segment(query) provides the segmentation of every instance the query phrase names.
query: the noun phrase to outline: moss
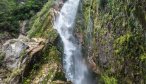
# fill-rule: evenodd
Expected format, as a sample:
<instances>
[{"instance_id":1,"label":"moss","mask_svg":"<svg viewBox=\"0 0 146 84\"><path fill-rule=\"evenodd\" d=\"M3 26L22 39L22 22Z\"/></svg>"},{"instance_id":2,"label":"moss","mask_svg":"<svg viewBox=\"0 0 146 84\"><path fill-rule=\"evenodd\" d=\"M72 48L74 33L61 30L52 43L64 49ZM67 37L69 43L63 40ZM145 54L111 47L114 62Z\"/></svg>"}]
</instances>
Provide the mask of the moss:
<instances>
[{"instance_id":1,"label":"moss","mask_svg":"<svg viewBox=\"0 0 146 84\"><path fill-rule=\"evenodd\" d=\"M145 61L146 59L146 53L144 53L141 55L140 56L141 61Z\"/></svg>"},{"instance_id":2,"label":"moss","mask_svg":"<svg viewBox=\"0 0 146 84\"><path fill-rule=\"evenodd\" d=\"M89 55L94 57L97 65L98 66L101 73L98 74L102 75L103 82L106 84L115 84L119 83L121 84L125 84L144 83L142 82L146 79L145 72L146 72L145 67L144 67L146 63L145 60L146 56L145 55L146 49L144 33L145 31L145 25L144 27L145 20L142 19L144 11L138 11L137 9L140 8L140 10L145 6L141 3L145 3L145 1L131 0L106 0L109 1L105 3L101 3L102 0L84 0L83 3L83 16L84 24L80 23L82 24L77 23L77 32L81 33L85 38L83 44L87 48L88 39L86 39L86 35L88 34L88 29L89 29L88 25L90 18L92 19L93 23L93 34L92 42L93 48L90 52L92 53ZM50 6L51 2L48 6L49 1L44 7L41 12L37 14L32 22L31 31L30 29L29 36L32 37L36 36L41 37L45 37L49 38L53 42L57 35L54 31L52 27L51 21L52 17L50 15L50 11L47 10L50 9ZM49 48L44 51L43 58L43 63L60 63L60 57L59 59L60 54L55 46L51 45L53 46L49 46ZM58 77L54 77L54 81L58 79L63 78L61 74L57 72L56 76ZM106 58L107 62L105 64L100 62L102 57ZM49 81L50 76L49 74L45 79L44 83L46 83L48 79ZM50 71L49 73L50 75L54 72Z\"/></svg>"},{"instance_id":3,"label":"moss","mask_svg":"<svg viewBox=\"0 0 146 84\"><path fill-rule=\"evenodd\" d=\"M51 83L52 83L53 79L55 75L58 71L58 67L60 66L61 59L60 61L60 53L57 48L58 47L54 46L54 43L57 37L58 36L56 32L53 28L52 20L53 20L51 13L52 10L51 9L53 2L53 0L48 0L48 2L47 2L39 13L37 13L37 15L33 17L30 23L31 24L30 27L30 32L29 30L28 35L31 39L33 37L37 37L41 38L40 37L48 39L48 43L45 44L45 48L41 51L41 55L43 56L40 57L40 61L38 62L34 65L32 70L31 71L30 75L24 79L23 83L26 84L35 82L35 78L36 79L40 82L44 84ZM44 79L40 80L38 79L42 77L42 78ZM49 71L48 72L44 71L45 69ZM57 66L54 66L55 65ZM46 74L43 74L44 73Z\"/></svg>"},{"instance_id":4,"label":"moss","mask_svg":"<svg viewBox=\"0 0 146 84\"><path fill-rule=\"evenodd\" d=\"M48 0L48 1L44 6L39 13L38 12L36 16L34 16L34 17L30 23L31 23L30 27L30 31L28 32L28 36L31 37L42 37L46 38L50 37L57 38L55 37L56 35L56 34L54 30L53 29L52 20L51 9L53 2L53 0Z\"/></svg>"},{"instance_id":5,"label":"moss","mask_svg":"<svg viewBox=\"0 0 146 84\"><path fill-rule=\"evenodd\" d=\"M105 84L118 84L117 79L113 78L115 77L110 77L106 75L103 75L102 78Z\"/></svg>"},{"instance_id":6,"label":"moss","mask_svg":"<svg viewBox=\"0 0 146 84\"><path fill-rule=\"evenodd\" d=\"M39 81L39 83L47 84L48 83L52 83L52 80L53 82L55 76L56 76L56 74L60 72L60 73L64 73L59 71L61 70L59 69L61 60L60 59L60 53L57 49L57 47L52 45L47 45L46 43L46 45L42 52L41 51L42 57L40 58L40 62L39 60L36 64L33 65L33 69L32 69L30 74L29 76L24 78L23 82L24 84L33 83L37 81ZM55 78L57 80L61 80L62 78L60 74L60 77L56 78L58 79Z\"/></svg>"},{"instance_id":7,"label":"moss","mask_svg":"<svg viewBox=\"0 0 146 84\"><path fill-rule=\"evenodd\" d=\"M17 68L13 70L12 73L10 73L8 74L6 79L5 80L4 79L5 83L9 83L13 81L14 82L18 81L20 79L17 79L17 76L21 76L20 75L22 71L20 68Z\"/></svg>"},{"instance_id":8,"label":"moss","mask_svg":"<svg viewBox=\"0 0 146 84\"><path fill-rule=\"evenodd\" d=\"M119 37L119 38L116 39L116 42L120 45L121 45L125 42L128 42L131 35L132 34L128 33L124 35Z\"/></svg>"},{"instance_id":9,"label":"moss","mask_svg":"<svg viewBox=\"0 0 146 84\"><path fill-rule=\"evenodd\" d=\"M43 58L44 56L43 60L44 58L44 61L48 61L52 63L55 62L56 63L60 63L61 59L60 61L61 58L58 56L60 56L60 52L58 51L56 46L51 46L51 48L45 50L44 53Z\"/></svg>"},{"instance_id":10,"label":"moss","mask_svg":"<svg viewBox=\"0 0 146 84\"><path fill-rule=\"evenodd\" d=\"M130 33L128 33L124 35L119 37L120 38L115 39L114 47L117 47L118 45L118 48L115 49L115 53L118 53L116 54L121 53L122 50L124 50L120 47L119 49L119 46L124 46L125 46L130 39L130 38L132 34Z\"/></svg>"},{"instance_id":11,"label":"moss","mask_svg":"<svg viewBox=\"0 0 146 84\"><path fill-rule=\"evenodd\" d=\"M93 56L96 57L97 66L100 66L99 69L101 72L101 74L105 74L105 81L113 77L116 79L117 83L125 84L126 83L139 83L145 80L144 77L145 69L143 66L145 63L145 55L146 49L144 32L145 30L145 20L141 19L138 19L143 17L144 10L144 5L141 3L146 3L145 1L130 0L126 1L127 0L122 1L118 0L106 0L109 2L104 3L104 8L103 6L101 7L100 1L104 1L102 0L97 0L99 1L96 5L97 10L93 8L94 12L92 12L92 14L97 16L93 18L94 26L93 42L94 48L93 52ZM104 65L100 63L100 61L102 57L106 57L108 61L107 61L109 65L105 67L102 66ZM143 11L137 11L138 8ZM90 15L87 12L89 11L84 12L88 15ZM134 75L132 77L131 73L132 74ZM89 8L88 5L87 8ZM89 21L88 18L87 21Z\"/></svg>"}]
</instances>

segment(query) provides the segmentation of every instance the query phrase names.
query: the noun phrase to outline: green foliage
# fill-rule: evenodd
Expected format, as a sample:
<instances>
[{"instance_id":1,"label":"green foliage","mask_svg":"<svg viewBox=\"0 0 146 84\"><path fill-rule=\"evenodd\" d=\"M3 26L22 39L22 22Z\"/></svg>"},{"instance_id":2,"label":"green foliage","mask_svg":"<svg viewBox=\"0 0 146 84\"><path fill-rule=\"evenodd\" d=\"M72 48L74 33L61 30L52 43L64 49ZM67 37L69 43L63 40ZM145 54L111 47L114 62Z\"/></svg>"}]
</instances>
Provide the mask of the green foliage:
<instances>
[{"instance_id":1,"label":"green foliage","mask_svg":"<svg viewBox=\"0 0 146 84\"><path fill-rule=\"evenodd\" d=\"M44 49L41 51L41 55L42 55L39 60L39 61L32 66L33 68L30 73L29 76L24 78L22 82L23 82L23 84L33 83L31 82L35 80L33 79L39 75L43 76L44 74L42 73L46 73L47 72L42 72L42 69L48 70L47 74L45 74L46 75L43 80L38 80L42 82L40 83L47 84L48 82L52 82L53 79L62 79L64 75L60 73L63 73L61 72L56 71L58 70L58 66L54 66L57 65L59 65L61 61L59 55L60 57L60 54L56 47L57 46L50 45L46 45ZM54 76L56 75L59 77ZM44 66L46 67L43 67Z\"/></svg>"},{"instance_id":2,"label":"green foliage","mask_svg":"<svg viewBox=\"0 0 146 84\"><path fill-rule=\"evenodd\" d=\"M125 47L127 43L127 41L128 43L131 36L132 36L131 33L128 33L126 34L122 36L121 36L115 40L114 48L115 47L117 47L115 50L115 53L121 53L124 49L125 51L125 48L121 48L122 46ZM125 52L124 52L125 54L127 53ZM119 46L117 46L118 44ZM120 49L119 47L120 46ZM127 45L127 47L128 47L128 46ZM126 49L127 49L127 48L126 47ZM128 51L128 53L129 53L129 52Z\"/></svg>"},{"instance_id":3,"label":"green foliage","mask_svg":"<svg viewBox=\"0 0 146 84\"><path fill-rule=\"evenodd\" d=\"M138 0L106 0L109 2L104 3L100 2L99 8L98 12L94 13L94 14L98 13L98 17L94 18L94 39L98 40L95 40L95 44L97 47L97 51L93 53L100 52L96 54L99 55L104 56L107 58L109 66L105 67L100 67L101 73L105 73L107 75L111 74L111 76L116 78L118 83L124 84L135 83L143 83L145 79L145 71L146 73L145 67L143 67L145 64L146 58L145 60L146 44L145 35L144 35L146 31L146 25L144 25L146 22L145 18L146 10L144 9L146 1ZM105 53L112 53L110 54L103 54ZM102 65L99 62L99 66ZM107 1L105 0L99 0L102 1ZM107 49L111 48L110 49L110 50ZM108 44L111 43L110 45ZM104 51L101 50L103 49Z\"/></svg>"},{"instance_id":4,"label":"green foliage","mask_svg":"<svg viewBox=\"0 0 146 84\"><path fill-rule=\"evenodd\" d=\"M102 78L105 84L118 84L116 79L114 77L110 77L106 75L103 75Z\"/></svg>"},{"instance_id":5,"label":"green foliage","mask_svg":"<svg viewBox=\"0 0 146 84\"><path fill-rule=\"evenodd\" d=\"M53 19L51 14L51 10L52 2L54 1L51 0L47 2L41 10L42 11L38 12L36 16L34 16L30 26L30 31L28 32L28 36L31 37L41 37L50 38L48 39L52 40L56 39L57 34L56 33L54 29L53 30L52 19Z\"/></svg>"},{"instance_id":6,"label":"green foliage","mask_svg":"<svg viewBox=\"0 0 146 84\"><path fill-rule=\"evenodd\" d=\"M60 59L58 56L60 55L60 53L57 49L56 46L51 46L51 48L45 50L44 53L44 59L43 57L44 61L48 61L52 63L55 62L56 63L60 63L61 60Z\"/></svg>"},{"instance_id":7,"label":"green foliage","mask_svg":"<svg viewBox=\"0 0 146 84\"><path fill-rule=\"evenodd\" d=\"M0 14L0 31L5 31L12 32L13 30L14 33L18 32L18 28L17 30L18 26L18 25L17 21L12 17L14 16L11 16L11 13L15 6L14 7L15 3L13 1L5 0L1 0L0 2L1 6L0 4L0 11L1 9Z\"/></svg>"},{"instance_id":8,"label":"green foliage","mask_svg":"<svg viewBox=\"0 0 146 84\"><path fill-rule=\"evenodd\" d=\"M146 60L146 53L145 53L141 55L140 58L143 62L144 61Z\"/></svg>"},{"instance_id":9,"label":"green foliage","mask_svg":"<svg viewBox=\"0 0 146 84\"><path fill-rule=\"evenodd\" d=\"M120 45L125 44L123 43L129 41L129 40L131 36L131 35L132 34L128 33L124 35L119 37L120 38L117 38L116 42Z\"/></svg>"},{"instance_id":10,"label":"green foliage","mask_svg":"<svg viewBox=\"0 0 146 84\"><path fill-rule=\"evenodd\" d=\"M17 5L19 6L13 10L12 15L15 16L15 19L20 20L24 20L29 19L33 16L39 11L40 11L40 10L43 6L46 1L47 3L47 0L27 0L27 1L22 4L23 3L18 3Z\"/></svg>"},{"instance_id":11,"label":"green foliage","mask_svg":"<svg viewBox=\"0 0 146 84\"><path fill-rule=\"evenodd\" d=\"M0 0L0 11L1 9L0 14L0 30L1 32L6 31L11 33L18 34L19 32L19 21L22 20L27 20L29 19L37 13L42 7L45 2L47 2L47 0L28 0L25 2L18 3L16 0Z\"/></svg>"}]
</instances>

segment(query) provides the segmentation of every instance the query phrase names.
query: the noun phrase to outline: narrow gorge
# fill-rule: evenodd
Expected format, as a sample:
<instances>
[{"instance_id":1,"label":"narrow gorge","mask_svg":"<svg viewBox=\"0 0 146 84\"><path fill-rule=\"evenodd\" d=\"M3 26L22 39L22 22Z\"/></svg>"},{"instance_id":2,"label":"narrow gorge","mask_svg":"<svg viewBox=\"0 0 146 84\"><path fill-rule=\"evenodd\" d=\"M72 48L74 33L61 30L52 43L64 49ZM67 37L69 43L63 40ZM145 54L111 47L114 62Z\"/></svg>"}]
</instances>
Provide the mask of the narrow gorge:
<instances>
[{"instance_id":1,"label":"narrow gorge","mask_svg":"<svg viewBox=\"0 0 146 84\"><path fill-rule=\"evenodd\" d=\"M146 17L146 0L0 0L0 84L146 84Z\"/></svg>"}]
</instances>

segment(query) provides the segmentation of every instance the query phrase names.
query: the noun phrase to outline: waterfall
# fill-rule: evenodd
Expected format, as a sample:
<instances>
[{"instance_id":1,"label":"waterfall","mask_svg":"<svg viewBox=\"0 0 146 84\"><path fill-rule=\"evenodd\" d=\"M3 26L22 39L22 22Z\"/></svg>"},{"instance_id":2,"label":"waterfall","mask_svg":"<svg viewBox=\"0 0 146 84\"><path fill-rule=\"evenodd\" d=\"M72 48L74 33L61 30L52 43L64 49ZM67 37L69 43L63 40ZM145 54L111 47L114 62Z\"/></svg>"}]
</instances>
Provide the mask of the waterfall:
<instances>
[{"instance_id":1,"label":"waterfall","mask_svg":"<svg viewBox=\"0 0 146 84\"><path fill-rule=\"evenodd\" d=\"M65 74L67 79L73 83L74 84L92 84L90 83L89 83L89 79L90 79L88 75L89 73L89 72L84 60L83 59L81 51L81 47L78 43L77 39L73 36L74 26L77 13L79 4L80 4L80 0L67 0L64 4L61 10L60 11L58 16L57 16L55 21L54 22L54 27L58 32L63 42L64 48L63 66L64 68Z\"/></svg>"}]
</instances>

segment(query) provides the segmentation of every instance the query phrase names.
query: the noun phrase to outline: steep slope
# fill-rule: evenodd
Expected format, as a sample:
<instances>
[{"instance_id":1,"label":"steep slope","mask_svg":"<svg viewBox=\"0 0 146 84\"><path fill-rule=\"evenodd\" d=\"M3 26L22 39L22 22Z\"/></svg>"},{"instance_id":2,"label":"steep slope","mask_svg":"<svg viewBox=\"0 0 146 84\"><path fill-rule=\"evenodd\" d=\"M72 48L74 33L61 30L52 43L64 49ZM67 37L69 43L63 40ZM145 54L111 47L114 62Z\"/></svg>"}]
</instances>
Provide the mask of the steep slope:
<instances>
[{"instance_id":1,"label":"steep slope","mask_svg":"<svg viewBox=\"0 0 146 84\"><path fill-rule=\"evenodd\" d=\"M145 8L146 0L81 0L75 21L75 29L73 34L82 48L83 57L85 62L90 70L94 79L96 83L105 84L145 84L146 82L146 51L146 6ZM43 7L40 12L35 15L31 20L29 24L30 31L28 33L28 37L33 38L41 38L45 39L45 42L40 42L39 44L44 46L38 53L34 53L33 57L24 71L25 71L21 80L25 84L29 84L31 83L36 84L40 83L47 84L65 84L71 82L65 82L67 81L64 74L62 66L63 46L62 42L56 31L53 27L53 21L62 7L64 0L49 0ZM0 59L1 61L4 54L0 54ZM38 56L39 59L34 57ZM0 65L2 63L0 60ZM22 76L21 72L19 73Z\"/></svg>"},{"instance_id":2,"label":"steep slope","mask_svg":"<svg viewBox=\"0 0 146 84\"><path fill-rule=\"evenodd\" d=\"M96 0L92 0L90 1L86 0L84 1L85 5L85 17L89 16L87 19L85 18L86 22L90 23L92 21L93 26L90 27L93 29L90 29L92 33L91 32L92 38L87 38L92 40L91 42L92 46L91 50L88 50L92 53L88 55L89 57L93 56L93 60L95 61L97 67L97 71L100 75L102 79L101 81L105 82L106 84L121 83L119 84L132 83L141 83L141 84L145 83L145 66L144 68L145 62L146 43L145 36L146 33L145 28L145 13L146 15L145 5L144 5L146 2L141 0L130 0L126 1L114 0L111 1L107 0L98 0L98 3ZM86 25L86 30L89 31L88 29L88 25ZM87 44L84 45L88 47L86 48L90 48L90 46L87 46ZM88 3L91 2L91 4ZM88 10L89 12L86 11Z\"/></svg>"}]
</instances>

